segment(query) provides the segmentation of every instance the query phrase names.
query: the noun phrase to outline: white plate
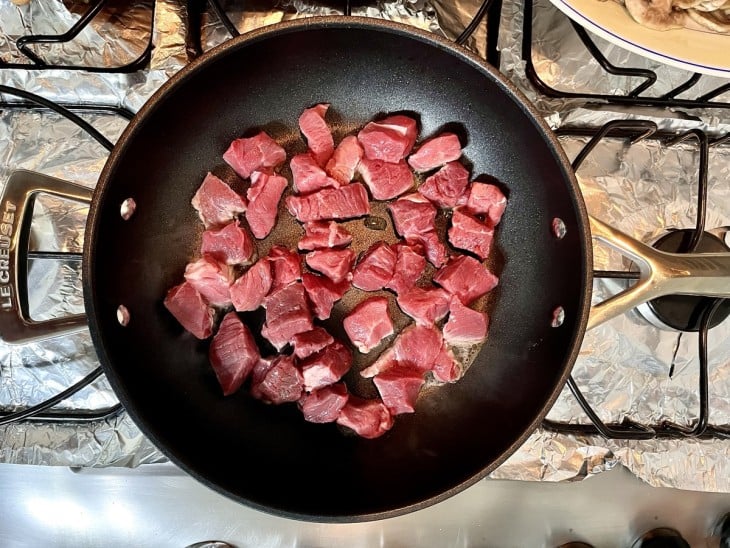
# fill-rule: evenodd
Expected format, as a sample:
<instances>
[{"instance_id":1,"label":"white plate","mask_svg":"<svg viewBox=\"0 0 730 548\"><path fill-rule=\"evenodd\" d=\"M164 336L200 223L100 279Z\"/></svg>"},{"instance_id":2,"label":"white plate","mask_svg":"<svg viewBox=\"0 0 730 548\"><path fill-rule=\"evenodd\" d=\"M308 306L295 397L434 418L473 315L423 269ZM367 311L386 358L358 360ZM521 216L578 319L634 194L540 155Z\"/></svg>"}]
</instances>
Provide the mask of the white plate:
<instances>
[{"instance_id":1,"label":"white plate","mask_svg":"<svg viewBox=\"0 0 730 548\"><path fill-rule=\"evenodd\" d=\"M601 37L630 51L666 64L687 70L726 78L730 78L730 35L726 35L687 29L663 31L651 30L636 23L623 6L612 0L550 0L556 7L580 25Z\"/></svg>"}]
</instances>

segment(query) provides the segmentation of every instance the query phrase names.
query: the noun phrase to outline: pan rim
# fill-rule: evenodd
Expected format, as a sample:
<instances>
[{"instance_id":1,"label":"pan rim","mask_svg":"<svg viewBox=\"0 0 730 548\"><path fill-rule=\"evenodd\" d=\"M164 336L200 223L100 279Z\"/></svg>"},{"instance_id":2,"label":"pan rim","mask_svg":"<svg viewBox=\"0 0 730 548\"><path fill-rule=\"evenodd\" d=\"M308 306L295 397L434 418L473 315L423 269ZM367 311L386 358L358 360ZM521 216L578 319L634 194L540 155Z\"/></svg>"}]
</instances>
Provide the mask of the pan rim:
<instances>
[{"instance_id":1,"label":"pan rim","mask_svg":"<svg viewBox=\"0 0 730 548\"><path fill-rule=\"evenodd\" d=\"M125 129L117 142L100 175L87 218L84 247L83 280L84 301L89 323L89 330L102 367L117 396L135 423L163 454L192 477L221 494L254 509L290 519L328 523L355 523L391 518L426 508L451 497L485 478L515 452L539 426L563 390L579 352L586 331L591 300L592 278L592 248L587 210L574 172L555 135L521 91L497 70L473 53L447 39L424 30L396 22L344 16L323 16L283 22L253 30L213 48L177 72L149 98ZM224 56L229 52L277 35L314 30L347 28L378 32L386 32L417 40L442 49L486 75L519 106L535 126L559 164L565 180L572 190L572 204L578 220L580 240L583 254L582 293L575 330L567 350L562 374L529 427L495 459L471 476L449 489L415 503L380 511L351 515L316 515L290 511L262 504L230 491L199 474L165 447L130 403L132 399L116 377L97 318L96 290L97 282L94 276L96 228L100 222L100 212L108 191L109 183L128 145L171 89L184 85L187 80L214 60Z\"/></svg>"}]
</instances>

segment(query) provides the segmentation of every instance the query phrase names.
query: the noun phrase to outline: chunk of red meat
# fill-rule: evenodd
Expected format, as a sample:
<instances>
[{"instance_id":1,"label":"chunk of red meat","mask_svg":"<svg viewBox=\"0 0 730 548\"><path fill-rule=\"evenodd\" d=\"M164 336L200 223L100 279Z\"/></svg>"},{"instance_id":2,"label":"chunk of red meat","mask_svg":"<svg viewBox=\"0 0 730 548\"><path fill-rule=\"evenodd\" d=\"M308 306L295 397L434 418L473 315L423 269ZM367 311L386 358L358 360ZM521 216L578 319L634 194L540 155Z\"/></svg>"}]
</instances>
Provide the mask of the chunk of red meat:
<instances>
[{"instance_id":1,"label":"chunk of red meat","mask_svg":"<svg viewBox=\"0 0 730 548\"><path fill-rule=\"evenodd\" d=\"M394 330L392 322L388 312L388 300L384 297L370 297L357 305L343 321L343 326L349 338L355 347L362 353L367 353L380 344L383 339L393 334Z\"/></svg>"},{"instance_id":2,"label":"chunk of red meat","mask_svg":"<svg viewBox=\"0 0 730 548\"><path fill-rule=\"evenodd\" d=\"M381 436L393 426L393 419L387 408L380 399L375 399L367 400L351 395L346 404L341 410L336 422L341 425L351 429L360 436L369 439L373 439Z\"/></svg>"},{"instance_id":3,"label":"chunk of red meat","mask_svg":"<svg viewBox=\"0 0 730 548\"><path fill-rule=\"evenodd\" d=\"M344 407L348 400L348 392L346 386L342 383L338 383L321 388L303 396L299 401L299 406L303 414L306 421L317 423L327 423L336 421L342 408Z\"/></svg>"},{"instance_id":4,"label":"chunk of red meat","mask_svg":"<svg viewBox=\"0 0 730 548\"><path fill-rule=\"evenodd\" d=\"M289 212L301 222L317 221L335 219L348 219L367 215L370 211L367 192L362 184L354 183L335 189L323 189L304 196L289 196L286 201Z\"/></svg>"},{"instance_id":5,"label":"chunk of red meat","mask_svg":"<svg viewBox=\"0 0 730 548\"><path fill-rule=\"evenodd\" d=\"M471 252L478 256L482 260L486 259L489 255L494 234L493 229L467 213L461 211L460 207L453 211L451 226L448 231L448 237L450 242L453 247Z\"/></svg>"},{"instance_id":6,"label":"chunk of red meat","mask_svg":"<svg viewBox=\"0 0 730 548\"><path fill-rule=\"evenodd\" d=\"M348 184L352 179L363 154L363 150L355 136L346 136L340 143L335 150L332 157L326 164L326 173L331 177L343 185Z\"/></svg>"},{"instance_id":7,"label":"chunk of red meat","mask_svg":"<svg viewBox=\"0 0 730 548\"><path fill-rule=\"evenodd\" d=\"M427 178L423 184L419 186L418 191L432 202L442 208L449 208L456 207L463 198L469 182L469 173L465 167L458 161L453 161L445 164L439 171Z\"/></svg>"},{"instance_id":8,"label":"chunk of red meat","mask_svg":"<svg viewBox=\"0 0 730 548\"><path fill-rule=\"evenodd\" d=\"M486 338L488 327L488 316L484 313L470 308L464 305L456 298L452 298L449 308L449 318L443 329L443 334L445 341L451 344L473 344L483 342Z\"/></svg>"},{"instance_id":9,"label":"chunk of red meat","mask_svg":"<svg viewBox=\"0 0 730 548\"><path fill-rule=\"evenodd\" d=\"M227 306L231 303L230 290L230 285L232 281L232 275L230 267L221 264L211 257L205 256L187 265L184 274L186 281L192 285L205 299L211 305L223 307Z\"/></svg>"},{"instance_id":10,"label":"chunk of red meat","mask_svg":"<svg viewBox=\"0 0 730 548\"><path fill-rule=\"evenodd\" d=\"M425 373L433 368L436 359L440 354L443 343L443 339L439 330L435 328L416 325L411 325L403 330L396 338L391 348L382 353L374 363L360 372L361 376L369 378L399 366L413 368Z\"/></svg>"},{"instance_id":11,"label":"chunk of red meat","mask_svg":"<svg viewBox=\"0 0 730 548\"><path fill-rule=\"evenodd\" d=\"M476 181L472 182L466 206L470 213L486 215L488 224L493 227L499 223L506 208L507 202L506 198L500 189L494 185Z\"/></svg>"},{"instance_id":12,"label":"chunk of red meat","mask_svg":"<svg viewBox=\"0 0 730 548\"><path fill-rule=\"evenodd\" d=\"M414 193L402 197L388 205L396 232L402 237L407 238L420 235L426 232L435 231L435 219L437 211L433 204L425 197L418 193Z\"/></svg>"},{"instance_id":13,"label":"chunk of red meat","mask_svg":"<svg viewBox=\"0 0 730 548\"><path fill-rule=\"evenodd\" d=\"M398 304L403 312L413 318L418 325L430 326L445 317L449 309L449 305L450 295L443 289L435 287L424 288L414 287L413 288L397 297Z\"/></svg>"},{"instance_id":14,"label":"chunk of red meat","mask_svg":"<svg viewBox=\"0 0 730 548\"><path fill-rule=\"evenodd\" d=\"M294 347L294 355L300 359L305 358L323 349L335 341L331 334L321 327L316 327L309 331L297 334L292 337L292 343Z\"/></svg>"},{"instance_id":15,"label":"chunk of red meat","mask_svg":"<svg viewBox=\"0 0 730 548\"><path fill-rule=\"evenodd\" d=\"M280 146L265 132L261 131L255 136L248 138L240 138L233 141L223 156L223 160L231 166L237 174L244 178L248 178L255 171L265 168L275 168L286 160L286 151Z\"/></svg>"},{"instance_id":16,"label":"chunk of red meat","mask_svg":"<svg viewBox=\"0 0 730 548\"><path fill-rule=\"evenodd\" d=\"M326 277L308 273L302 274L302 281L311 302L315 316L321 320L329 318L335 302L341 299L350 287L349 281L345 280L337 284Z\"/></svg>"},{"instance_id":17,"label":"chunk of red meat","mask_svg":"<svg viewBox=\"0 0 730 548\"><path fill-rule=\"evenodd\" d=\"M392 415L411 413L415 411L414 407L421 388L424 382L424 376L423 372L416 369L405 367L396 367L374 377L373 381L379 392L381 399Z\"/></svg>"},{"instance_id":18,"label":"chunk of red meat","mask_svg":"<svg viewBox=\"0 0 730 548\"><path fill-rule=\"evenodd\" d=\"M265 296L269 293L272 283L271 268L268 260L262 258L252 266L230 286L230 290L231 300L236 311L252 311L257 309L263 304Z\"/></svg>"},{"instance_id":19,"label":"chunk of red meat","mask_svg":"<svg viewBox=\"0 0 730 548\"><path fill-rule=\"evenodd\" d=\"M385 287L392 290L398 295L412 288L423 273L426 265L426 260L416 247L408 244L397 243L394 246L397 256L392 278Z\"/></svg>"},{"instance_id":20,"label":"chunk of red meat","mask_svg":"<svg viewBox=\"0 0 730 548\"><path fill-rule=\"evenodd\" d=\"M197 338L202 339L209 337L212 333L214 313L197 290L187 281L169 290L164 300L164 305L183 327Z\"/></svg>"},{"instance_id":21,"label":"chunk of red meat","mask_svg":"<svg viewBox=\"0 0 730 548\"><path fill-rule=\"evenodd\" d=\"M498 285L498 278L488 270L489 269L471 256L461 255L453 258L433 276L433 281L458 298L463 304L468 305Z\"/></svg>"},{"instance_id":22,"label":"chunk of red meat","mask_svg":"<svg viewBox=\"0 0 730 548\"><path fill-rule=\"evenodd\" d=\"M224 317L216 334L213 338L209 350L209 360L225 396L232 394L238 390L260 359L259 350L250 331L241 321L235 312L230 312Z\"/></svg>"},{"instance_id":23,"label":"chunk of red meat","mask_svg":"<svg viewBox=\"0 0 730 548\"><path fill-rule=\"evenodd\" d=\"M461 155L461 146L458 137L452 133L444 133L422 143L418 150L408 158L408 162L415 171L420 172L425 172L453 161L458 160Z\"/></svg>"},{"instance_id":24,"label":"chunk of red meat","mask_svg":"<svg viewBox=\"0 0 730 548\"><path fill-rule=\"evenodd\" d=\"M334 142L330 130L325 121L324 117L329 107L329 104L319 104L311 108L305 109L299 118L299 128L306 138L308 146L318 164L323 168L334 152Z\"/></svg>"},{"instance_id":25,"label":"chunk of red meat","mask_svg":"<svg viewBox=\"0 0 730 548\"><path fill-rule=\"evenodd\" d=\"M447 348L446 343L444 343L440 352L435 361L432 372L435 379L442 382L454 382L462 377L463 371L461 366L454 357L450 350Z\"/></svg>"},{"instance_id":26,"label":"chunk of red meat","mask_svg":"<svg viewBox=\"0 0 730 548\"><path fill-rule=\"evenodd\" d=\"M338 247L349 245L352 241L352 236L343 226L334 221L325 222L323 221L304 223L305 236L298 241L298 248L301 250L309 250Z\"/></svg>"},{"instance_id":27,"label":"chunk of red meat","mask_svg":"<svg viewBox=\"0 0 730 548\"><path fill-rule=\"evenodd\" d=\"M271 290L274 291L301 279L301 258L297 253L283 246L273 246L266 257L271 266L272 282Z\"/></svg>"},{"instance_id":28,"label":"chunk of red meat","mask_svg":"<svg viewBox=\"0 0 730 548\"><path fill-rule=\"evenodd\" d=\"M206 228L221 226L231 222L237 215L246 211L247 206L244 197L235 192L229 185L211 173L208 173L193 197L191 203L197 212L199 217L204 224Z\"/></svg>"},{"instance_id":29,"label":"chunk of red meat","mask_svg":"<svg viewBox=\"0 0 730 548\"><path fill-rule=\"evenodd\" d=\"M334 342L315 354L301 361L301 366L305 389L309 392L334 383L340 380L345 373L349 370L352 364L352 352L344 345L340 342L335 340Z\"/></svg>"},{"instance_id":30,"label":"chunk of red meat","mask_svg":"<svg viewBox=\"0 0 730 548\"><path fill-rule=\"evenodd\" d=\"M258 239L263 239L269 234L276 223L280 199L288 183L284 177L257 171L251 175L252 186L246 191L249 202L245 215L254 236Z\"/></svg>"},{"instance_id":31,"label":"chunk of red meat","mask_svg":"<svg viewBox=\"0 0 730 548\"><path fill-rule=\"evenodd\" d=\"M424 248L426 257L431 264L438 268L444 265L448 257L448 252L445 245L440 239L438 235L435 231L429 231L406 238L407 242L412 245L420 245Z\"/></svg>"},{"instance_id":32,"label":"chunk of red meat","mask_svg":"<svg viewBox=\"0 0 730 548\"><path fill-rule=\"evenodd\" d=\"M272 293L264 299L264 304L266 311L266 322L261 330L262 335L270 341L273 346L280 350L287 344L291 342L292 338L295 334L308 331L313 328L312 318L307 301L304 287L301 283L295 282Z\"/></svg>"},{"instance_id":33,"label":"chunk of red meat","mask_svg":"<svg viewBox=\"0 0 730 548\"><path fill-rule=\"evenodd\" d=\"M234 221L223 228L216 230L208 230L203 233L202 238L201 253L209 255L217 261L229 265L244 265L249 264L255 251L255 246L251 237L246 229L240 226L239 221Z\"/></svg>"},{"instance_id":34,"label":"chunk of red meat","mask_svg":"<svg viewBox=\"0 0 730 548\"><path fill-rule=\"evenodd\" d=\"M357 168L374 199L379 200L388 200L397 197L413 187L414 181L413 175L405 162L401 160L399 163L390 163L380 160L371 160L364 157L360 162Z\"/></svg>"},{"instance_id":35,"label":"chunk of red meat","mask_svg":"<svg viewBox=\"0 0 730 548\"><path fill-rule=\"evenodd\" d=\"M321 167L317 163L313 156L308 153L295 155L290 162L290 166L292 173L294 189L300 193L309 193L324 188L331 187L336 188L341 185L336 179L329 177Z\"/></svg>"},{"instance_id":36,"label":"chunk of red meat","mask_svg":"<svg viewBox=\"0 0 730 548\"><path fill-rule=\"evenodd\" d=\"M397 163L408 155L414 144L417 136L417 121L404 115L395 115L376 122L370 122L359 132L357 137L363 149L365 157L371 160L381 160L386 162Z\"/></svg>"},{"instance_id":37,"label":"chunk of red meat","mask_svg":"<svg viewBox=\"0 0 730 548\"><path fill-rule=\"evenodd\" d=\"M325 275L337 284L347 279L355 259L355 253L350 249L325 249L323 250L315 250L306 254L305 261L310 268Z\"/></svg>"},{"instance_id":38,"label":"chunk of red meat","mask_svg":"<svg viewBox=\"0 0 730 548\"><path fill-rule=\"evenodd\" d=\"M281 355L276 357L268 364L263 360L258 363L264 366L257 365L259 372L255 366L251 389L251 395L258 399L275 404L298 401L303 393L304 384L302 374L296 366L292 356Z\"/></svg>"},{"instance_id":39,"label":"chunk of red meat","mask_svg":"<svg viewBox=\"0 0 730 548\"><path fill-rule=\"evenodd\" d=\"M376 291L384 288L387 283L392 279L397 257L397 253L395 249L386 243L381 241L373 244L362 256L359 262L353 271L353 275L352 284L359 289L366 291Z\"/></svg>"}]
</instances>

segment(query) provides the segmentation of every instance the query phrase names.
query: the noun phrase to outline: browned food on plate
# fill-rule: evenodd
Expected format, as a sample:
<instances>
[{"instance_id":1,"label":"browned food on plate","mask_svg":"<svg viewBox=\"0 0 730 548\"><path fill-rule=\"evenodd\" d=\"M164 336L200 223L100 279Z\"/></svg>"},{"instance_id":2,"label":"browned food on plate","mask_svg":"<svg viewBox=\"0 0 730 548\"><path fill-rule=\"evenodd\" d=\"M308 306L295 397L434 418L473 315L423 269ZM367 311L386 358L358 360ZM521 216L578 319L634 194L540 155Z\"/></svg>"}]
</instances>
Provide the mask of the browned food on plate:
<instances>
[{"instance_id":1,"label":"browned food on plate","mask_svg":"<svg viewBox=\"0 0 730 548\"><path fill-rule=\"evenodd\" d=\"M185 271L184 276L187 282L201 294L209 304L221 307L225 307L231 304L230 288L233 278L232 272L230 267L224 264L219 263L210 256L203 256L203 257L187 265Z\"/></svg>"},{"instance_id":2,"label":"browned food on plate","mask_svg":"<svg viewBox=\"0 0 730 548\"><path fill-rule=\"evenodd\" d=\"M379 160L392 163L398 163L408 155L416 141L418 132L416 120L404 115L393 115L381 120L369 123L359 132L357 137L364 151L364 158L371 160Z\"/></svg>"},{"instance_id":3,"label":"browned food on plate","mask_svg":"<svg viewBox=\"0 0 730 548\"><path fill-rule=\"evenodd\" d=\"M465 255L453 258L435 274L433 281L458 298L463 304L468 305L497 286L498 278L476 259Z\"/></svg>"},{"instance_id":4,"label":"browned food on plate","mask_svg":"<svg viewBox=\"0 0 730 548\"><path fill-rule=\"evenodd\" d=\"M352 237L346 228L334 221L315 221L304 224L305 235L298 241L298 249L310 251L312 250L348 246L352 241Z\"/></svg>"},{"instance_id":5,"label":"browned food on plate","mask_svg":"<svg viewBox=\"0 0 730 548\"><path fill-rule=\"evenodd\" d=\"M368 197L364 186L358 182L335 189L325 189L303 196L289 196L286 201L288 211L301 222L328 220L342 220L360 217L370 213Z\"/></svg>"},{"instance_id":6,"label":"browned food on plate","mask_svg":"<svg viewBox=\"0 0 730 548\"><path fill-rule=\"evenodd\" d=\"M219 229L206 230L202 235L201 254L209 256L222 263L229 265L249 265L255 252L255 245L247 230L241 226L239 221L233 221L224 227Z\"/></svg>"},{"instance_id":7,"label":"browned food on plate","mask_svg":"<svg viewBox=\"0 0 730 548\"><path fill-rule=\"evenodd\" d=\"M268 259L261 259L252 266L230 286L230 292L231 300L235 310L243 312L257 310L263 303L264 299L271 289L272 283L271 268Z\"/></svg>"},{"instance_id":8,"label":"browned food on plate","mask_svg":"<svg viewBox=\"0 0 730 548\"><path fill-rule=\"evenodd\" d=\"M458 136L452 133L443 133L422 143L416 152L408 158L408 162L413 169L417 172L426 172L444 165L448 163L459 159L461 155L461 145Z\"/></svg>"},{"instance_id":9,"label":"browned food on plate","mask_svg":"<svg viewBox=\"0 0 730 548\"><path fill-rule=\"evenodd\" d=\"M233 141L228 149L223 155L223 160L231 166L238 175L245 179L250 177L253 172L264 169L272 169L283 163L286 158L286 151L267 134L262 131L252 137L237 139Z\"/></svg>"},{"instance_id":10,"label":"browned food on plate","mask_svg":"<svg viewBox=\"0 0 730 548\"><path fill-rule=\"evenodd\" d=\"M192 199L192 204L206 228L219 227L227 224L234 220L239 214L245 212L247 207L244 197L235 192L229 185L211 173L208 173Z\"/></svg>"},{"instance_id":11,"label":"browned food on plate","mask_svg":"<svg viewBox=\"0 0 730 548\"><path fill-rule=\"evenodd\" d=\"M248 377L260 359L259 350L250 331L241 321L235 312L229 312L223 319L219 328L212 340L209 350L209 359L224 395L234 394Z\"/></svg>"},{"instance_id":12,"label":"browned food on plate","mask_svg":"<svg viewBox=\"0 0 730 548\"><path fill-rule=\"evenodd\" d=\"M388 312L388 300L384 297L370 297L357 305L343 321L343 326L352 344L362 353L367 353L379 345L382 340L394 333L393 324Z\"/></svg>"},{"instance_id":13,"label":"browned food on plate","mask_svg":"<svg viewBox=\"0 0 730 548\"><path fill-rule=\"evenodd\" d=\"M170 289L164 300L164 305L181 325L198 339L205 339L212 334L214 311L207 303L200 294L188 281Z\"/></svg>"},{"instance_id":14,"label":"browned food on plate","mask_svg":"<svg viewBox=\"0 0 730 548\"><path fill-rule=\"evenodd\" d=\"M330 104L318 104L311 108L305 109L299 119L299 126L302 133L305 137L309 148L312 154L319 166L324 167L332 155L334 150L334 143L333 138L324 118Z\"/></svg>"},{"instance_id":15,"label":"browned food on plate","mask_svg":"<svg viewBox=\"0 0 730 548\"><path fill-rule=\"evenodd\" d=\"M315 423L328 423L336 421L342 409L348 401L348 393L347 388L344 383L340 382L321 388L303 396L298 403L305 420Z\"/></svg>"}]
</instances>

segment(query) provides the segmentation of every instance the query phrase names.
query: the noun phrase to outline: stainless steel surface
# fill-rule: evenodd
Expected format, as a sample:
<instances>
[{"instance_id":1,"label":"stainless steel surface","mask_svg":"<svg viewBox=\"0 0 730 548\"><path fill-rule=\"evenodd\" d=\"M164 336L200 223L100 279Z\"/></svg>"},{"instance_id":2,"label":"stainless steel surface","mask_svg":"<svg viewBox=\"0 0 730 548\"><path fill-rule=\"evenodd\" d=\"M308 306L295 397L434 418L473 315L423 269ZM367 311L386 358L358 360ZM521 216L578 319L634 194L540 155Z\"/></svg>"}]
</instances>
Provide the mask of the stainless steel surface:
<instances>
[{"instance_id":1,"label":"stainless steel surface","mask_svg":"<svg viewBox=\"0 0 730 548\"><path fill-rule=\"evenodd\" d=\"M42 546L57 547L182 547L213 538L241 548L308 547L501 547L548 547L579 539L599 547L624 547L645 530L666 525L679 529L693 547L713 546L710 536L714 522L730 508L730 496L648 487L621 468L582 482L558 484L485 480L444 502L417 513L387 520L357 524L322 524L299 522L260 513L235 503L198 484L170 464L148 466L134 470L121 469L107 470L85 469L75 472L67 468L0 465L0 506L3 510L0 522L0 547L13 548Z\"/></svg>"},{"instance_id":2,"label":"stainless steel surface","mask_svg":"<svg viewBox=\"0 0 730 548\"><path fill-rule=\"evenodd\" d=\"M638 266L640 277L636 284L592 306L587 329L593 328L648 301L662 296L674 294L685 295L701 295L726 298L730 297L730 253L681 254L664 252L642 243L596 218L591 216L590 221L592 237L608 245L631 260Z\"/></svg>"}]
</instances>

